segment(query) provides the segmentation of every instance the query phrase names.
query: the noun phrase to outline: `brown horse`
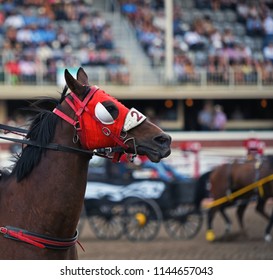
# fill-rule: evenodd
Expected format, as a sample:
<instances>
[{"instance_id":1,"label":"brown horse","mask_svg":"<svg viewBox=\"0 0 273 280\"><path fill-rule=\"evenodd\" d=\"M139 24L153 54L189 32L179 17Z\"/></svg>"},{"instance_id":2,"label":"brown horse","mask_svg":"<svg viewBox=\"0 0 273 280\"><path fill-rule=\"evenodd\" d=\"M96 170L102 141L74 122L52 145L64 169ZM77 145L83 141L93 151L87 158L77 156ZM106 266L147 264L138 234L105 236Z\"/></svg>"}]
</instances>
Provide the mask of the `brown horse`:
<instances>
[{"instance_id":1,"label":"brown horse","mask_svg":"<svg viewBox=\"0 0 273 280\"><path fill-rule=\"evenodd\" d=\"M10 173L0 171L0 258L5 259L77 259L77 254L77 226L83 204L87 178L88 163L93 154L99 155L117 160L122 153L147 155L154 162L158 162L170 154L171 138L134 108L129 109L97 87L88 85L88 78L84 70L79 68L76 79L65 69L65 78L67 86L71 91L70 93L63 92L61 99L54 111L41 111L33 120L26 136L24 147L20 156Z\"/></svg>"},{"instance_id":2,"label":"brown horse","mask_svg":"<svg viewBox=\"0 0 273 280\"><path fill-rule=\"evenodd\" d=\"M233 193L273 173L273 156L268 156L260 160L253 160L242 162L236 161L218 166L209 174L210 196L215 200ZM262 193L259 192L258 188L255 188L250 191L243 194L234 199L209 208L207 218L207 227L206 239L212 242L215 238L212 225L214 216L217 211L220 211L226 223L226 231L228 232L231 226L231 222L225 211L226 208L235 204L238 205L237 210L237 218L242 232L245 232L243 221L243 216L249 201L253 197L258 196L258 200L256 208L256 211L266 218L269 222L265 230L265 240L270 242L271 238L270 234L273 223L273 212L271 216L264 212L264 207L268 198L273 197L273 182L270 181L262 187Z\"/></svg>"}]
</instances>

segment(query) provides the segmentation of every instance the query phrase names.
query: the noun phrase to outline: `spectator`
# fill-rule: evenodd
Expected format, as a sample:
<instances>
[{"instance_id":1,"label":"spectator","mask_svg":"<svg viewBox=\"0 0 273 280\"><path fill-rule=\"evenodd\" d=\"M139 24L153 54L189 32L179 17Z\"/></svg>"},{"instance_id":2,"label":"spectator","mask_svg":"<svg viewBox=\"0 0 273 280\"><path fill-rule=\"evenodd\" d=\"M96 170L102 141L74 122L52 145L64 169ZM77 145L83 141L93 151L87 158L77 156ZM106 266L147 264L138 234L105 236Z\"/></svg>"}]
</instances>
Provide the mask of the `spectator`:
<instances>
[{"instance_id":1,"label":"spectator","mask_svg":"<svg viewBox=\"0 0 273 280\"><path fill-rule=\"evenodd\" d=\"M160 30L164 31L165 29L165 24L166 26L165 19L165 14L164 10L159 10L161 11L158 11L155 15L153 19L153 22L152 22L154 26Z\"/></svg>"},{"instance_id":2,"label":"spectator","mask_svg":"<svg viewBox=\"0 0 273 280\"><path fill-rule=\"evenodd\" d=\"M24 19L20 12L14 7L10 12L10 13L6 18L4 22L4 27L8 28L11 27L15 29L18 29L24 27L25 23Z\"/></svg>"},{"instance_id":3,"label":"spectator","mask_svg":"<svg viewBox=\"0 0 273 280\"><path fill-rule=\"evenodd\" d=\"M211 33L209 37L211 43L212 49L211 48L211 53L215 54L224 47L223 46L222 36L219 30L220 29L214 28Z\"/></svg>"},{"instance_id":4,"label":"spectator","mask_svg":"<svg viewBox=\"0 0 273 280\"><path fill-rule=\"evenodd\" d=\"M271 60L265 60L264 64L261 67L259 64L259 68L257 67L261 73L262 74L262 78L263 84L272 84L273 80L273 64Z\"/></svg>"},{"instance_id":5,"label":"spectator","mask_svg":"<svg viewBox=\"0 0 273 280\"><path fill-rule=\"evenodd\" d=\"M10 81L12 85L18 84L20 75L21 73L18 59L11 59L4 65L5 69L10 76Z\"/></svg>"},{"instance_id":6,"label":"spectator","mask_svg":"<svg viewBox=\"0 0 273 280\"><path fill-rule=\"evenodd\" d=\"M174 73L176 77L179 82L184 82L185 80L185 69L183 61L183 57L180 55L176 55L174 59Z\"/></svg>"},{"instance_id":7,"label":"spectator","mask_svg":"<svg viewBox=\"0 0 273 280\"><path fill-rule=\"evenodd\" d=\"M118 83L122 85L129 85L130 79L130 74L129 70L127 66L126 60L124 58L120 58L119 62L118 71Z\"/></svg>"},{"instance_id":8,"label":"spectator","mask_svg":"<svg viewBox=\"0 0 273 280\"><path fill-rule=\"evenodd\" d=\"M163 47L163 41L159 40L154 40L153 44L149 47L148 52L148 54L151 60L151 65L154 67L162 65L164 60L165 55Z\"/></svg>"},{"instance_id":9,"label":"spectator","mask_svg":"<svg viewBox=\"0 0 273 280\"><path fill-rule=\"evenodd\" d=\"M209 15L205 15L203 20L201 22L201 27L203 30L203 35L209 37L215 32L215 28L213 23Z\"/></svg>"},{"instance_id":10,"label":"spectator","mask_svg":"<svg viewBox=\"0 0 273 280\"><path fill-rule=\"evenodd\" d=\"M273 62L273 42L270 42L267 47L266 45L263 51L263 53L265 60L271 60L269 61Z\"/></svg>"},{"instance_id":11,"label":"spectator","mask_svg":"<svg viewBox=\"0 0 273 280\"><path fill-rule=\"evenodd\" d=\"M246 22L248 15L249 11L249 7L246 2L246 0L239 0L236 9L237 13L237 17L238 21L242 23L246 23Z\"/></svg>"},{"instance_id":12,"label":"spectator","mask_svg":"<svg viewBox=\"0 0 273 280\"><path fill-rule=\"evenodd\" d=\"M257 16L255 12L253 15L248 16L247 20L246 21L246 26L247 34L250 36L261 36L263 33L263 29L262 22L258 15Z\"/></svg>"},{"instance_id":13,"label":"spectator","mask_svg":"<svg viewBox=\"0 0 273 280\"><path fill-rule=\"evenodd\" d=\"M37 69L36 64L33 58L33 55L29 53L26 53L19 62L19 67L21 75L22 81L26 82L27 83L32 83L36 81L36 77Z\"/></svg>"},{"instance_id":14,"label":"spectator","mask_svg":"<svg viewBox=\"0 0 273 280\"><path fill-rule=\"evenodd\" d=\"M184 64L184 68L186 80L188 82L192 82L196 83L198 81L198 77L196 71L195 72L195 67L191 60L188 58L186 58Z\"/></svg>"},{"instance_id":15,"label":"spectator","mask_svg":"<svg viewBox=\"0 0 273 280\"><path fill-rule=\"evenodd\" d=\"M209 101L205 103L203 109L199 112L198 117L198 123L199 125L201 130L204 131L212 130L213 121L214 113L214 108L212 102Z\"/></svg>"},{"instance_id":16,"label":"spectator","mask_svg":"<svg viewBox=\"0 0 273 280\"><path fill-rule=\"evenodd\" d=\"M224 130L227 122L227 118L225 112L224 114L223 109L221 105L215 105L214 110L212 126L212 130L220 131Z\"/></svg>"},{"instance_id":17,"label":"spectator","mask_svg":"<svg viewBox=\"0 0 273 280\"><path fill-rule=\"evenodd\" d=\"M263 25L263 29L264 37L263 44L264 48L266 46L271 42L273 42L273 19L269 13L264 17L262 24Z\"/></svg>"},{"instance_id":18,"label":"spectator","mask_svg":"<svg viewBox=\"0 0 273 280\"><path fill-rule=\"evenodd\" d=\"M204 47L205 46L204 41L201 35L194 29L186 32L184 36L184 39L188 46L190 50L202 50Z\"/></svg>"},{"instance_id":19,"label":"spectator","mask_svg":"<svg viewBox=\"0 0 273 280\"><path fill-rule=\"evenodd\" d=\"M114 47L113 41L113 37L110 25L109 24L105 24L101 33L101 36L98 38L97 43L97 48L100 49L105 49L112 50Z\"/></svg>"},{"instance_id":20,"label":"spectator","mask_svg":"<svg viewBox=\"0 0 273 280\"><path fill-rule=\"evenodd\" d=\"M242 69L242 65L240 61L234 60L236 61L232 61L230 66L233 72L234 76L234 80L235 84L239 85L240 84L244 84L244 75Z\"/></svg>"},{"instance_id":21,"label":"spectator","mask_svg":"<svg viewBox=\"0 0 273 280\"><path fill-rule=\"evenodd\" d=\"M208 62L206 67L207 71L207 78L208 82L217 82L219 73L218 73L216 65L216 57L212 55L210 55L208 59Z\"/></svg>"},{"instance_id":22,"label":"spectator","mask_svg":"<svg viewBox=\"0 0 273 280\"><path fill-rule=\"evenodd\" d=\"M257 74L253 63L251 58L247 58L243 60L242 67L242 72L244 76L244 81L246 84L250 84L256 82L257 80Z\"/></svg>"},{"instance_id":23,"label":"spectator","mask_svg":"<svg viewBox=\"0 0 273 280\"><path fill-rule=\"evenodd\" d=\"M60 45L60 48L64 48L65 46L69 45L69 38L68 34L65 30L64 27L60 26L57 30L56 39Z\"/></svg>"},{"instance_id":24,"label":"spectator","mask_svg":"<svg viewBox=\"0 0 273 280\"><path fill-rule=\"evenodd\" d=\"M224 48L233 48L235 44L235 37L231 28L227 27L224 30L222 37L223 44Z\"/></svg>"},{"instance_id":25,"label":"spectator","mask_svg":"<svg viewBox=\"0 0 273 280\"><path fill-rule=\"evenodd\" d=\"M15 59L16 53L9 40L5 40L7 41L4 41L2 49L2 65L4 65L10 61L13 61Z\"/></svg>"},{"instance_id":26,"label":"spectator","mask_svg":"<svg viewBox=\"0 0 273 280\"><path fill-rule=\"evenodd\" d=\"M36 49L36 55L37 59L43 63L45 65L48 60L48 59L52 58L53 54L53 52L52 48L48 46L45 42L41 42L37 48Z\"/></svg>"},{"instance_id":27,"label":"spectator","mask_svg":"<svg viewBox=\"0 0 273 280\"><path fill-rule=\"evenodd\" d=\"M129 3L124 3L121 5L121 9L122 13L126 15L130 20L134 21L137 10L137 5L134 3L133 3L127 2Z\"/></svg>"}]
</instances>

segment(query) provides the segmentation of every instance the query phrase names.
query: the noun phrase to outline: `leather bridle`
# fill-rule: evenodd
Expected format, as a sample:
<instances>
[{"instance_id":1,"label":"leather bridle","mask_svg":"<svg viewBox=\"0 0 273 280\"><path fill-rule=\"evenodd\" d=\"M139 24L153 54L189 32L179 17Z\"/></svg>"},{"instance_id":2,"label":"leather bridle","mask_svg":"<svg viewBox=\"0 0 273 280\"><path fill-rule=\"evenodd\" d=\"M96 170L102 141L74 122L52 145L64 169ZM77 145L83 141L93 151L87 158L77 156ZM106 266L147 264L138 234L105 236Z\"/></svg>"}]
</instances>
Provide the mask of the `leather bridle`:
<instances>
[{"instance_id":1,"label":"leather bridle","mask_svg":"<svg viewBox=\"0 0 273 280\"><path fill-rule=\"evenodd\" d=\"M118 161L121 155L124 154L129 147L127 143L130 141L132 142L133 152L130 157L127 153L128 160L132 161L137 154L136 147L135 138L130 138L126 139L127 132L123 132L123 135L117 135L112 132L109 128L105 126L94 116L92 116L97 123L100 127L104 135L113 139L113 140L117 145L113 147L107 147L99 148L91 150L67 146L55 143L50 143L46 145L41 145L40 143L24 138L25 139L13 138L4 136L0 136L0 139L10 141L24 145L28 145L57 151L79 153L86 155L91 159L93 155L112 159L114 162ZM80 141L82 145L81 138L82 129L80 126L80 120L84 112L91 114L87 106L87 105L94 95L99 89L97 86L93 86L90 88L88 88L88 92L82 102L75 93L72 92L66 96L65 101L75 113L75 120L66 114L57 107L53 111L54 115L55 114L74 127L75 131L73 139L73 143ZM26 137L28 130L11 126L0 124L0 130L3 130L5 134L9 133L18 134L22 136ZM75 103L79 104L79 108L76 108Z\"/></svg>"}]
</instances>

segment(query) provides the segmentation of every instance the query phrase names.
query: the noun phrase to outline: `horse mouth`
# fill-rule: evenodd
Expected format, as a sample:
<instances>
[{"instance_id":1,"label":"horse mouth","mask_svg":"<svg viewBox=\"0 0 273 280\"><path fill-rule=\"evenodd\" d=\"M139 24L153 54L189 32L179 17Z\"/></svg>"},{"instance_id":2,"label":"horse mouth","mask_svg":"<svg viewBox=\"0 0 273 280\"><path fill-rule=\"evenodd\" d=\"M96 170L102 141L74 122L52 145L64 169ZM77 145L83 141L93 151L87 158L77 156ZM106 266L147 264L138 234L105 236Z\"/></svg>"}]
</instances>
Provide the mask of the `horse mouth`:
<instances>
[{"instance_id":1,"label":"horse mouth","mask_svg":"<svg viewBox=\"0 0 273 280\"><path fill-rule=\"evenodd\" d=\"M171 149L167 149L157 150L147 147L142 146L138 146L137 149L138 154L141 155L146 155L151 161L157 163L158 161L159 163L161 159L168 157L171 153Z\"/></svg>"}]
</instances>

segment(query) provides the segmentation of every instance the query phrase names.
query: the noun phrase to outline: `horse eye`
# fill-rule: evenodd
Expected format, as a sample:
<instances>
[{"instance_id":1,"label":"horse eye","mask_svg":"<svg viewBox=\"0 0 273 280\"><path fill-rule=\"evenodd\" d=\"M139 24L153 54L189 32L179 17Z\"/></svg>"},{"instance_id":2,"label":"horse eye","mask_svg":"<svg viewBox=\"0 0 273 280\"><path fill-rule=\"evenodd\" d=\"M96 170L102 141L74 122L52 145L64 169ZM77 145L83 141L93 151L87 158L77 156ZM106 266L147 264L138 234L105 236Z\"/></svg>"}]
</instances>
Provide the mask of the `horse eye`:
<instances>
[{"instance_id":1,"label":"horse eye","mask_svg":"<svg viewBox=\"0 0 273 280\"><path fill-rule=\"evenodd\" d=\"M95 107L95 116L104 124L113 124L118 115L118 109L113 102L109 101L107 101L100 103L99 101Z\"/></svg>"}]
</instances>

